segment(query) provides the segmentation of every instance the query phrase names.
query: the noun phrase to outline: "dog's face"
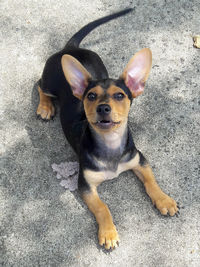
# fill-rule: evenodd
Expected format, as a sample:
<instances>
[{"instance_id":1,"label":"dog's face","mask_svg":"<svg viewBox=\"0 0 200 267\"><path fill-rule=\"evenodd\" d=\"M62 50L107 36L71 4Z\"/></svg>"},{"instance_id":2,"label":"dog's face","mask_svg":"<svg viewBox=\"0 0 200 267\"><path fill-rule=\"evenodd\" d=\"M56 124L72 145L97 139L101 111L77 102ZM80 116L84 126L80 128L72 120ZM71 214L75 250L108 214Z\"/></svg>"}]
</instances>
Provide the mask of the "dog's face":
<instances>
[{"instance_id":1,"label":"dog's face","mask_svg":"<svg viewBox=\"0 0 200 267\"><path fill-rule=\"evenodd\" d=\"M89 90L85 95L83 100L86 116L88 121L95 130L99 132L103 131L107 131L114 130L121 126L122 124L126 122L130 106L130 100L125 92L119 87L115 85L115 83L111 81L108 86L104 87L104 81Z\"/></svg>"},{"instance_id":2,"label":"dog's face","mask_svg":"<svg viewBox=\"0 0 200 267\"><path fill-rule=\"evenodd\" d=\"M139 52L131 59L121 75L119 80L105 79L107 80L93 82L93 86L88 89L88 86L92 78L89 72L73 57L69 55L64 55L62 58L62 66L66 79L70 85L73 93L76 97L83 101L85 111L87 119L91 126L98 132L106 132L115 130L125 123L126 123L131 102L130 95L134 98L141 94L144 89L144 85L148 77L150 71L152 59L151 58L151 51L148 49L144 49ZM120 80L127 89L126 91L118 85ZM129 95L127 92L128 89Z\"/></svg>"}]
</instances>

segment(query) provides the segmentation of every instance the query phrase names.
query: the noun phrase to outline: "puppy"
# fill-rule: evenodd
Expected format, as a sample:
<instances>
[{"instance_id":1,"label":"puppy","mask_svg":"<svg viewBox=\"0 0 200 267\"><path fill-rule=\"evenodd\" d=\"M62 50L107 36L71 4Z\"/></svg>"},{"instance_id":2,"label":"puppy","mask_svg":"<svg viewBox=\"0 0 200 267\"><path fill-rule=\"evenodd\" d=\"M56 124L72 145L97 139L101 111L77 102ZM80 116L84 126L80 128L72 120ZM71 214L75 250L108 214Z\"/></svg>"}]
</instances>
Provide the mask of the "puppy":
<instances>
[{"instance_id":1,"label":"puppy","mask_svg":"<svg viewBox=\"0 0 200 267\"><path fill-rule=\"evenodd\" d=\"M143 183L147 193L151 199L153 203L164 216L169 213L172 217L179 211L176 202L162 191L156 182L151 168L142 153L136 149L127 123L129 110L133 99L142 93L152 65L152 55L150 49L145 48L138 52L132 57L123 71L119 79L112 79L108 77L108 73L100 57L95 53L85 49L79 48L79 44L86 35L96 27L110 20L126 14L132 10L130 8L114 14L100 19L88 24L75 34L68 42L64 49L50 57L47 61L38 88L40 99L37 113L42 119L49 120L54 116L55 110L52 101L52 97L57 97L60 105L60 117L63 130L66 137L76 153L80 162L78 188L85 202L90 210L94 215L99 226L98 234L99 244L107 249L114 248L118 245L119 237L110 212L108 206L102 202L97 193L97 186L106 180L116 177L122 172L128 170L132 170Z\"/></svg>"}]
</instances>

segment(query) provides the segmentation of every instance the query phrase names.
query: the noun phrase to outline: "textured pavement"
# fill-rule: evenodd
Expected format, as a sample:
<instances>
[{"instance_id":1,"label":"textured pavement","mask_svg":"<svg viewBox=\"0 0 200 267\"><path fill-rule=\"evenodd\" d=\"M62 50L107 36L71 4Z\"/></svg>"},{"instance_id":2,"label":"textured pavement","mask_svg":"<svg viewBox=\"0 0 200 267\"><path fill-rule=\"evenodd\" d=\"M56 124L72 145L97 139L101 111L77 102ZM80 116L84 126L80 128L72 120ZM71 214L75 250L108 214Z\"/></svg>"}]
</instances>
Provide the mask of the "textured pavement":
<instances>
[{"instance_id":1,"label":"textured pavement","mask_svg":"<svg viewBox=\"0 0 200 267\"><path fill-rule=\"evenodd\" d=\"M200 267L200 97L200 50L193 47L192 36L200 33L199 15L200 11L200 0L160 1L156 0L130 1L112 0L108 1L102 0L85 1L77 0L39 0L1 0L0 5L0 61L0 150L1 156L0 177L0 266L104 266L184 267ZM70 37L85 24L100 17L127 7L134 7L133 13L102 26L95 30L83 41L82 46L93 50L100 54L109 71L110 77L117 78L133 54L146 46L153 52L153 67L143 95L137 98L133 103L130 115L130 124L136 145L150 161L158 182L162 189L181 204L180 217L163 217L152 205L141 184L131 172L123 173L119 178L102 184L99 188L99 194L109 206L121 239L120 247L111 252L107 252L98 245L97 236L97 226L94 219L76 192L72 193L62 188L51 168L51 164L77 160L75 155L63 136L58 115L54 121L46 123L36 119L35 113L38 101L36 84L42 72L45 62L49 56L62 48Z\"/></svg>"}]
</instances>

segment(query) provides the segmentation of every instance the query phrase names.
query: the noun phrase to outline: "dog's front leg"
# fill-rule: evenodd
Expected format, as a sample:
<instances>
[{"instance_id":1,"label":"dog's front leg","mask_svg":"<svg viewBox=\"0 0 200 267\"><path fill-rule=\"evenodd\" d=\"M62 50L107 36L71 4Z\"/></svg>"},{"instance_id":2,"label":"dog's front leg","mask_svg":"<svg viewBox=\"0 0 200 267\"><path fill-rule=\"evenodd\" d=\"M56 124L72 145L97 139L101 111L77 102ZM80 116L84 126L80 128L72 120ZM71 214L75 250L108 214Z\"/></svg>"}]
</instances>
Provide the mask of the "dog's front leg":
<instances>
[{"instance_id":1,"label":"dog's front leg","mask_svg":"<svg viewBox=\"0 0 200 267\"><path fill-rule=\"evenodd\" d=\"M100 199L96 190L96 188L92 188L89 192L87 191L82 194L84 200L90 210L94 215L99 226L98 236L99 240L99 243L102 247L104 244L106 249L114 248L118 246L119 239L117 231L115 226L113 222L111 214L107 205Z\"/></svg>"},{"instance_id":2,"label":"dog's front leg","mask_svg":"<svg viewBox=\"0 0 200 267\"><path fill-rule=\"evenodd\" d=\"M143 183L145 187L147 193L151 199L153 203L161 213L161 214L165 215L170 214L170 216L174 216L178 211L178 208L176 203L173 199L163 192L157 183L151 168L147 161L144 157L140 152L138 152L139 156L139 162L132 169L134 172Z\"/></svg>"}]
</instances>

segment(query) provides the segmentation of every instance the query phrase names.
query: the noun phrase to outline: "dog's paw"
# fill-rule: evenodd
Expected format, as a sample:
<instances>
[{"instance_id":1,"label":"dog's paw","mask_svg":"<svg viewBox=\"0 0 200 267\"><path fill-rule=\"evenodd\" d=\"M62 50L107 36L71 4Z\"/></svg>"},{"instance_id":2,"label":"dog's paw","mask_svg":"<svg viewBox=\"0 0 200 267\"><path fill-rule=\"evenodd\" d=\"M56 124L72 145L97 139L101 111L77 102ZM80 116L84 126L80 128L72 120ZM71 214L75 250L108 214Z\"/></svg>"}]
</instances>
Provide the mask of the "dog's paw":
<instances>
[{"instance_id":1,"label":"dog's paw","mask_svg":"<svg viewBox=\"0 0 200 267\"><path fill-rule=\"evenodd\" d=\"M163 193L154 201L153 202L156 207L161 213L163 215L165 215L170 214L168 215L173 216L178 213L179 209L178 209L176 201L172 199L172 198L167 195Z\"/></svg>"},{"instance_id":2,"label":"dog's paw","mask_svg":"<svg viewBox=\"0 0 200 267\"><path fill-rule=\"evenodd\" d=\"M116 228L113 223L113 225L104 227L100 227L99 230L98 236L99 240L99 244L102 246L104 245L107 250L116 248L117 246L118 248L119 240L120 242L119 237Z\"/></svg>"},{"instance_id":3,"label":"dog's paw","mask_svg":"<svg viewBox=\"0 0 200 267\"><path fill-rule=\"evenodd\" d=\"M55 109L53 103L49 102L47 104L46 102L44 106L44 104L39 104L37 110L37 112L36 112L38 116L42 118L44 120L49 120L54 117L55 113Z\"/></svg>"}]
</instances>

